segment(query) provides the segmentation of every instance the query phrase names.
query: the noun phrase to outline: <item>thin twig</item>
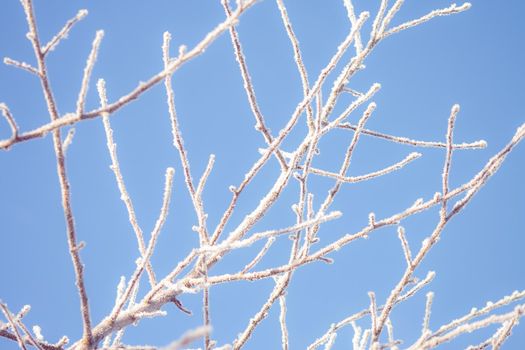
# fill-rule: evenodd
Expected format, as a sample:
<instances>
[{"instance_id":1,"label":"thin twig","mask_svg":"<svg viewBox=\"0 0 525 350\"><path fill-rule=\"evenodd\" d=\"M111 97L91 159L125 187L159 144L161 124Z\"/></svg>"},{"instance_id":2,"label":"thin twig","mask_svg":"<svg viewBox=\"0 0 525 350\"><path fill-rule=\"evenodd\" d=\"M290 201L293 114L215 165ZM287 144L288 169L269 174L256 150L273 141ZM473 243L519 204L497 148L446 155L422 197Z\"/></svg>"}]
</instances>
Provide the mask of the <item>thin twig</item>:
<instances>
[{"instance_id":1,"label":"thin twig","mask_svg":"<svg viewBox=\"0 0 525 350\"><path fill-rule=\"evenodd\" d=\"M422 330L422 335L426 334L430 330L429 326L430 322L431 309L433 301L434 293L429 291L426 295L425 315L424 316Z\"/></svg>"},{"instance_id":2,"label":"thin twig","mask_svg":"<svg viewBox=\"0 0 525 350\"><path fill-rule=\"evenodd\" d=\"M215 155L212 153L209 157L208 163L206 168L204 172L199 181L196 192L196 197L202 200L201 196L207 180L210 174L214 164L215 160Z\"/></svg>"},{"instance_id":3,"label":"thin twig","mask_svg":"<svg viewBox=\"0 0 525 350\"><path fill-rule=\"evenodd\" d=\"M280 312L279 320L281 331L281 335L282 349L284 350L288 350L289 346L288 331L286 321L286 310L287 312L286 303L286 299L285 295L281 295L279 298Z\"/></svg>"},{"instance_id":4,"label":"thin twig","mask_svg":"<svg viewBox=\"0 0 525 350\"><path fill-rule=\"evenodd\" d=\"M76 108L76 114L79 116L83 114L84 110L85 100L88 90L90 77L96 60L101 41L104 35L104 30L99 30L96 34L95 38L92 44L92 48L85 65L81 86L81 88L77 99ZM103 105L107 106L107 100Z\"/></svg>"},{"instance_id":5,"label":"thin twig","mask_svg":"<svg viewBox=\"0 0 525 350\"><path fill-rule=\"evenodd\" d=\"M363 129L361 132L362 134L384 139L393 142L413 146L419 147L438 148L446 148L446 143L441 142L429 141L424 141L416 140L404 137L400 137L387 134L367 129ZM469 143L453 144L453 150L474 149L481 149L486 148L487 144L485 140L481 140ZM358 127L348 123L342 123L337 126L339 128L353 130L355 131Z\"/></svg>"},{"instance_id":6,"label":"thin twig","mask_svg":"<svg viewBox=\"0 0 525 350\"><path fill-rule=\"evenodd\" d=\"M82 9L78 11L75 17L67 21L63 28L42 48L42 53L44 56L55 48L61 40L67 38L69 32L76 23L86 17L88 13L87 9Z\"/></svg>"},{"instance_id":7,"label":"thin twig","mask_svg":"<svg viewBox=\"0 0 525 350\"><path fill-rule=\"evenodd\" d=\"M377 328L377 307L375 293L371 291L368 294L370 301L370 306L369 306L372 328L374 332Z\"/></svg>"},{"instance_id":8,"label":"thin twig","mask_svg":"<svg viewBox=\"0 0 525 350\"><path fill-rule=\"evenodd\" d=\"M128 214L128 218L135 234L140 254L143 259L146 253L146 247L143 232L138 222L135 212L132 200L127 191L123 177L121 172L117 154L117 146L114 141L113 136L113 131L110 123L109 114L103 112L102 120L107 141L107 146L112 163L110 167L114 174L120 194L120 198L124 203ZM103 79L98 79L97 86L101 106L103 107L107 105L107 97L106 93L105 82ZM150 284L153 287L156 283L155 275L149 262L146 266Z\"/></svg>"},{"instance_id":9,"label":"thin twig","mask_svg":"<svg viewBox=\"0 0 525 350\"><path fill-rule=\"evenodd\" d=\"M308 97L310 89L309 84L307 71L303 61L301 51L298 40L294 32L292 24L290 20L285 6L283 0L276 0L281 16L281 17L294 52L294 59L301 79L303 90L303 97ZM313 112L312 108L309 103L306 110L307 116L307 121L310 129L313 129ZM359 40L359 36L356 36L355 40ZM357 26L357 18L355 21Z\"/></svg>"},{"instance_id":10,"label":"thin twig","mask_svg":"<svg viewBox=\"0 0 525 350\"><path fill-rule=\"evenodd\" d=\"M381 0L380 8L379 9L372 26L371 38L374 40L379 40L379 36L380 34L378 31L381 24L383 20L386 9L388 5L388 1L386 0Z\"/></svg>"},{"instance_id":11,"label":"thin twig","mask_svg":"<svg viewBox=\"0 0 525 350\"><path fill-rule=\"evenodd\" d=\"M405 258L405 260L408 266L412 265L412 260L411 251L406 237L404 228L400 225L398 228L398 236L401 242Z\"/></svg>"},{"instance_id":12,"label":"thin twig","mask_svg":"<svg viewBox=\"0 0 525 350\"><path fill-rule=\"evenodd\" d=\"M264 256L268 251L273 243L274 243L276 238L272 236L273 237L269 237L262 249L259 252L243 269L243 270L240 272L245 273L251 270Z\"/></svg>"},{"instance_id":13,"label":"thin twig","mask_svg":"<svg viewBox=\"0 0 525 350\"><path fill-rule=\"evenodd\" d=\"M5 65L10 65L20 69L26 70L26 71L39 77L40 76L40 72L36 68L25 62L20 62L16 60L12 59L8 57L5 57L3 61Z\"/></svg>"},{"instance_id":14,"label":"thin twig","mask_svg":"<svg viewBox=\"0 0 525 350\"><path fill-rule=\"evenodd\" d=\"M451 163L452 155L453 136L453 132L457 115L459 112L460 106L456 104L452 107L448 122L447 132L446 137L446 155L443 169L442 178L442 196L446 198L444 198L440 212L440 216L444 221L446 219L447 205L446 195L448 194L449 188L449 179Z\"/></svg>"},{"instance_id":15,"label":"thin twig","mask_svg":"<svg viewBox=\"0 0 525 350\"><path fill-rule=\"evenodd\" d=\"M288 233L302 230L309 227L321 225L321 224L341 217L342 213L338 211L334 211L327 214L320 215L313 219L306 220L298 224L280 229L270 230L253 234L247 238L235 240L227 240L222 243L215 245L201 248L201 252L211 252L217 254L222 254L226 251L250 246L256 242L263 239L267 239Z\"/></svg>"},{"instance_id":16,"label":"thin twig","mask_svg":"<svg viewBox=\"0 0 525 350\"><path fill-rule=\"evenodd\" d=\"M344 0L344 5L347 11L347 15L352 26L355 26L357 21L354 8L352 1L353 0ZM354 44L356 51L357 56L363 50L363 46L360 33L357 33L356 37L354 41Z\"/></svg>"},{"instance_id":17,"label":"thin twig","mask_svg":"<svg viewBox=\"0 0 525 350\"><path fill-rule=\"evenodd\" d=\"M19 130L15 120L10 111L8 107L5 103L0 103L0 111L1 109L3 115L8 123L11 129L11 139L17 139Z\"/></svg>"},{"instance_id":18,"label":"thin twig","mask_svg":"<svg viewBox=\"0 0 525 350\"><path fill-rule=\"evenodd\" d=\"M413 152L406 157L402 160L392 165L377 171L373 172L363 175L350 177L348 176L341 176L340 174L327 171L315 168L310 168L310 173L314 174L328 177L336 179L338 181L348 183L355 183L369 180L373 178L383 176L387 174L400 169L421 156L421 153Z\"/></svg>"},{"instance_id":19,"label":"thin twig","mask_svg":"<svg viewBox=\"0 0 525 350\"><path fill-rule=\"evenodd\" d=\"M255 92L248 69L245 58L237 31L233 25L229 29L231 40L234 50L235 56L240 68L242 78L244 82L244 88L246 92L251 110L255 117L256 121L255 129L260 132L261 132L265 140L268 145L272 143L274 139L267 127L262 113L257 102ZM275 149L275 153L282 169L287 169L287 165L285 160L279 149ZM227 17L231 17L231 10L229 4L229 0L221 0L224 9Z\"/></svg>"},{"instance_id":20,"label":"thin twig","mask_svg":"<svg viewBox=\"0 0 525 350\"><path fill-rule=\"evenodd\" d=\"M434 18L438 16L445 16L454 14L465 11L471 8L471 4L467 2L460 6L455 5L457 4L452 4L450 7L442 9L434 10L427 14L417 19L406 22L391 29L382 34L383 38L393 34L407 29L421 24Z\"/></svg>"},{"instance_id":21,"label":"thin twig","mask_svg":"<svg viewBox=\"0 0 525 350\"><path fill-rule=\"evenodd\" d=\"M65 154L67 151L73 140L75 133L75 128L72 128L68 130L66 137L63 142L62 146Z\"/></svg>"}]
</instances>

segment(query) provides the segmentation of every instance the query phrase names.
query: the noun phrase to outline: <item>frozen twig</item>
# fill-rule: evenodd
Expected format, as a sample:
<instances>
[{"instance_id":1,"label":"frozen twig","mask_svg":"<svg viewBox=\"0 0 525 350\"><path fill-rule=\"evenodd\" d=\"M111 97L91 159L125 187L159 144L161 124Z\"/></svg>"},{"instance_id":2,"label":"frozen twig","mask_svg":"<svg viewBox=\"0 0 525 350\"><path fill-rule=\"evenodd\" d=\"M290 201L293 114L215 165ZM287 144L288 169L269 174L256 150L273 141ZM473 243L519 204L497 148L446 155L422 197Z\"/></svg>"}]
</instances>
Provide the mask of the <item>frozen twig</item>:
<instances>
[{"instance_id":1,"label":"frozen twig","mask_svg":"<svg viewBox=\"0 0 525 350\"><path fill-rule=\"evenodd\" d=\"M375 293L371 291L368 294L370 301L370 306L369 306L371 321L371 328L374 332L377 328L377 307ZM376 340L376 344L372 344L372 349L375 350L377 349L377 342Z\"/></svg>"},{"instance_id":2,"label":"frozen twig","mask_svg":"<svg viewBox=\"0 0 525 350\"><path fill-rule=\"evenodd\" d=\"M98 52L102 39L104 35L104 31L100 30L96 34L95 38L92 44L92 48L85 65L81 86L76 105L76 113L79 117L84 112L84 108L86 96L88 90L90 77L97 57ZM105 101L104 106L107 106L107 101ZM107 113L103 115L107 117Z\"/></svg>"},{"instance_id":3,"label":"frozen twig","mask_svg":"<svg viewBox=\"0 0 525 350\"><path fill-rule=\"evenodd\" d=\"M50 51L54 50L54 49L58 44L61 40L67 38L69 32L74 25L88 15L88 11L86 9L82 9L78 11L75 17L67 21L63 28L43 47L41 51L44 56Z\"/></svg>"},{"instance_id":4,"label":"frozen twig","mask_svg":"<svg viewBox=\"0 0 525 350\"><path fill-rule=\"evenodd\" d=\"M248 69L245 58L237 31L233 25L229 29L231 39L236 59L238 63L244 83L244 88L247 95L250 107L255 117L256 121L255 129L260 132L261 132L265 140L268 145L273 142L273 138L265 123L264 117L259 107L255 93L255 92ZM282 169L286 169L287 167L285 159L278 149L274 151ZM229 4L229 0L220 0L223 6L227 17L230 17L232 13Z\"/></svg>"},{"instance_id":5,"label":"frozen twig","mask_svg":"<svg viewBox=\"0 0 525 350\"><path fill-rule=\"evenodd\" d=\"M333 346L335 342L336 336L337 338L337 333L332 333L329 338L326 344L324 350L328 350L332 349Z\"/></svg>"},{"instance_id":6,"label":"frozen twig","mask_svg":"<svg viewBox=\"0 0 525 350\"><path fill-rule=\"evenodd\" d=\"M434 294L433 292L428 292L426 295L426 299L425 312L423 322L422 331L422 335L424 335L430 331L429 324L430 324L430 320L431 310Z\"/></svg>"},{"instance_id":7,"label":"frozen twig","mask_svg":"<svg viewBox=\"0 0 525 350\"><path fill-rule=\"evenodd\" d=\"M366 329L363 333L359 343L359 345L358 349L361 350L365 350L369 339L371 334L371 330L370 329Z\"/></svg>"},{"instance_id":8,"label":"frozen twig","mask_svg":"<svg viewBox=\"0 0 525 350\"><path fill-rule=\"evenodd\" d=\"M305 66L303 60L300 47L299 42L296 36L285 6L283 0L276 0L281 16L282 20L294 52L294 59L296 63L301 80L303 89L303 93L304 97L309 95L310 90L307 71ZM308 124L311 130L313 127L313 112L310 104L308 104L306 111ZM354 22L358 22L357 21L354 14ZM357 35L355 40L360 39Z\"/></svg>"},{"instance_id":9,"label":"frozen twig","mask_svg":"<svg viewBox=\"0 0 525 350\"><path fill-rule=\"evenodd\" d=\"M357 20L352 0L344 0L344 5L347 11L347 14L350 22L352 26L356 26ZM363 49L363 46L360 33L358 32L354 41L354 45L356 50L356 53L358 56Z\"/></svg>"},{"instance_id":10,"label":"frozen twig","mask_svg":"<svg viewBox=\"0 0 525 350\"><path fill-rule=\"evenodd\" d=\"M287 328L286 319L286 310L287 312L286 303L286 299L285 295L281 295L279 298L280 312L279 320L281 331L281 335L282 349L284 350L288 350L289 346L288 332Z\"/></svg>"},{"instance_id":11,"label":"frozen twig","mask_svg":"<svg viewBox=\"0 0 525 350\"><path fill-rule=\"evenodd\" d=\"M398 170L402 168L417 158L421 157L421 153L413 152L406 157L402 160L390 166L380 170L370 173L363 175L350 177L348 176L341 176L340 174L327 171L315 168L310 168L310 172L313 174L324 176L336 179L337 181L349 183L355 183L369 180L373 178L383 176L391 172Z\"/></svg>"},{"instance_id":12,"label":"frozen twig","mask_svg":"<svg viewBox=\"0 0 525 350\"><path fill-rule=\"evenodd\" d=\"M453 136L453 132L457 115L459 112L460 107L457 104L452 107L448 123L446 138L446 155L443 169L442 178L442 194L443 198L440 214L442 220L446 220L447 206L447 201L446 196L449 191L449 179L451 163L452 155Z\"/></svg>"},{"instance_id":13,"label":"frozen twig","mask_svg":"<svg viewBox=\"0 0 525 350\"><path fill-rule=\"evenodd\" d=\"M276 238L272 236L268 238L268 239L263 247L252 261L251 261L245 266L241 272L245 273L251 270L264 256L270 248L273 243L274 243Z\"/></svg>"},{"instance_id":14,"label":"frozen twig","mask_svg":"<svg viewBox=\"0 0 525 350\"><path fill-rule=\"evenodd\" d=\"M392 6L386 13L381 20L378 21L379 25L378 23L377 29L374 36L374 40L378 41L384 37L383 34L386 30L386 29L394 17L401 8L404 2L404 0L396 0ZM386 5L385 8L386 10Z\"/></svg>"},{"instance_id":15,"label":"frozen twig","mask_svg":"<svg viewBox=\"0 0 525 350\"><path fill-rule=\"evenodd\" d=\"M390 29L383 33L383 38L390 35L407 29L421 24L434 18L438 16L445 16L450 15L468 10L471 6L471 4L467 2L460 6L453 4L447 8L442 9L434 10L427 14L417 19L409 21Z\"/></svg>"},{"instance_id":16,"label":"frozen twig","mask_svg":"<svg viewBox=\"0 0 525 350\"><path fill-rule=\"evenodd\" d=\"M211 154L209 157L208 163L206 168L202 176L197 187L196 193L196 197L202 202L202 198L201 198L204 187L213 167L215 160L215 155Z\"/></svg>"},{"instance_id":17,"label":"frozen twig","mask_svg":"<svg viewBox=\"0 0 525 350\"><path fill-rule=\"evenodd\" d=\"M399 341L396 341L394 337L393 331L393 327L392 323L390 319L387 319L386 326L387 327L388 341L392 346L389 348L392 350L396 350L398 349L396 345L399 344Z\"/></svg>"},{"instance_id":18,"label":"frozen twig","mask_svg":"<svg viewBox=\"0 0 525 350\"><path fill-rule=\"evenodd\" d=\"M372 130L364 129L360 132L364 135L367 135L387 140L393 142L417 147L440 148L446 148L446 143L441 142L429 141L424 141L416 140L404 137L390 135ZM481 149L486 148L487 144L485 140L482 140L469 143L453 144L453 150L474 149ZM354 130L358 127L349 123L341 123L336 127L344 129Z\"/></svg>"},{"instance_id":19,"label":"frozen twig","mask_svg":"<svg viewBox=\"0 0 525 350\"><path fill-rule=\"evenodd\" d=\"M322 134L326 134L330 130L336 127L350 115L354 111L361 105L365 102L372 98L375 94L381 87L381 85L375 82L366 93L362 95L358 98L351 104L334 120L324 125L321 131ZM360 133L364 126L358 124L356 131L354 135L359 132ZM375 109L376 106L375 103L369 104L369 108Z\"/></svg>"},{"instance_id":20,"label":"frozen twig","mask_svg":"<svg viewBox=\"0 0 525 350\"><path fill-rule=\"evenodd\" d=\"M388 1L386 0L381 0L381 2L380 7L376 16L373 23L372 28L371 36L372 40L379 40L380 33L378 32L381 24L383 20L388 3Z\"/></svg>"},{"instance_id":21,"label":"frozen twig","mask_svg":"<svg viewBox=\"0 0 525 350\"><path fill-rule=\"evenodd\" d=\"M338 211L334 211L327 214L321 215L313 219L305 220L298 224L281 229L271 230L252 234L249 238L234 240L227 240L217 245L202 248L202 252L212 252L216 254L222 254L226 251L250 246L256 242L263 239L267 239L288 233L302 230L309 227L321 225L321 224L341 217L342 213Z\"/></svg>"},{"instance_id":22,"label":"frozen twig","mask_svg":"<svg viewBox=\"0 0 525 350\"><path fill-rule=\"evenodd\" d=\"M64 139L62 147L63 147L64 153L66 153L73 140L75 133L75 128L72 128L68 130L68 131L65 139Z\"/></svg>"},{"instance_id":23,"label":"frozen twig","mask_svg":"<svg viewBox=\"0 0 525 350\"><path fill-rule=\"evenodd\" d=\"M267 317L268 311L273 304L284 292L288 286L291 275L291 271L283 276L276 278L276 283L271 293L267 300L257 313L249 320L248 324L242 333L238 335L236 339L233 344L233 349L236 350L241 349L245 345L247 341L251 336L255 329L263 319Z\"/></svg>"},{"instance_id":24,"label":"frozen twig","mask_svg":"<svg viewBox=\"0 0 525 350\"><path fill-rule=\"evenodd\" d=\"M401 242L405 258L407 265L408 266L412 265L412 260L411 251L406 237L404 228L400 225L398 228L398 236Z\"/></svg>"},{"instance_id":25,"label":"frozen twig","mask_svg":"<svg viewBox=\"0 0 525 350\"><path fill-rule=\"evenodd\" d=\"M5 103L0 103L0 109L11 129L11 139L16 139L18 136L18 127L15 120L10 111L8 107Z\"/></svg>"},{"instance_id":26,"label":"frozen twig","mask_svg":"<svg viewBox=\"0 0 525 350\"><path fill-rule=\"evenodd\" d=\"M114 141L113 136L113 131L110 123L109 114L104 113L102 117L107 142L107 146L112 163L110 167L114 174L120 194L120 198L124 203L128 214L128 218L135 234L140 254L143 259L146 253L146 248L143 233L136 216L132 200L127 191L123 177L121 172L117 154L117 146ZM101 106L103 107L107 105L107 100L105 82L103 79L99 79L97 86ZM156 283L155 275L149 261L146 267L150 284L153 287Z\"/></svg>"},{"instance_id":27,"label":"frozen twig","mask_svg":"<svg viewBox=\"0 0 525 350\"><path fill-rule=\"evenodd\" d=\"M25 70L30 73L34 74L39 77L40 76L40 72L36 68L25 62L20 62L16 60L12 59L8 57L4 57L4 64L9 65Z\"/></svg>"}]
</instances>

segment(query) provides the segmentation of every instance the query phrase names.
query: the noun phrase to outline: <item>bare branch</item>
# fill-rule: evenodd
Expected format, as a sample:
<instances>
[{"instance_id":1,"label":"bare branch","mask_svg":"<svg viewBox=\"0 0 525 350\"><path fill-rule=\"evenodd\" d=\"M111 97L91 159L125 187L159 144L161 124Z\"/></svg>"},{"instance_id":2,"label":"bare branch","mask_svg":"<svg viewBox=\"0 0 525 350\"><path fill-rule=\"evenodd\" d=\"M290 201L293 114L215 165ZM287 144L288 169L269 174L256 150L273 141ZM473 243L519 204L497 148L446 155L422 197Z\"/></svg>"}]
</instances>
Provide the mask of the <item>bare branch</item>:
<instances>
[{"instance_id":1,"label":"bare branch","mask_svg":"<svg viewBox=\"0 0 525 350\"><path fill-rule=\"evenodd\" d=\"M402 168L417 158L421 157L421 153L413 152L406 157L402 160L390 166L380 170L370 173L363 175L353 177L341 176L340 174L327 171L315 168L310 168L310 172L313 174L324 176L336 179L337 181L349 183L355 183L369 180L373 178L383 176L391 172L398 170Z\"/></svg>"},{"instance_id":2,"label":"bare branch","mask_svg":"<svg viewBox=\"0 0 525 350\"><path fill-rule=\"evenodd\" d=\"M405 231L403 227L399 225L398 230L398 236L401 242L406 262L407 262L407 266L411 266L412 264L412 258L410 248L407 240L405 235Z\"/></svg>"},{"instance_id":3,"label":"bare branch","mask_svg":"<svg viewBox=\"0 0 525 350\"><path fill-rule=\"evenodd\" d=\"M64 152L65 153L66 153L73 140L75 133L75 128L70 128L72 129L69 129L65 139L64 140L62 145Z\"/></svg>"},{"instance_id":4,"label":"bare branch","mask_svg":"<svg viewBox=\"0 0 525 350\"><path fill-rule=\"evenodd\" d=\"M383 38L393 34L407 29L421 24L434 18L440 16L445 16L454 14L462 12L471 8L471 4L467 2L460 6L453 4L447 8L432 11L426 15L414 20L409 21L395 27L389 30L382 34Z\"/></svg>"},{"instance_id":5,"label":"bare branch","mask_svg":"<svg viewBox=\"0 0 525 350\"><path fill-rule=\"evenodd\" d=\"M244 88L247 95L250 107L255 117L256 121L255 129L262 133L265 140L268 145L272 143L274 139L270 132L266 126L263 114L260 110L256 97L255 92L248 69L245 58L237 31L233 25L229 29L232 43L236 59L238 63L244 83ZM274 151L282 169L287 169L286 161L278 149ZM231 10L229 4L229 0L220 0L223 6L227 17L231 17Z\"/></svg>"},{"instance_id":6,"label":"bare branch","mask_svg":"<svg viewBox=\"0 0 525 350\"><path fill-rule=\"evenodd\" d=\"M245 266L241 272L245 273L251 270L264 256L270 248L273 243L274 243L276 238L274 236L270 237L269 237L262 249L259 252L254 259Z\"/></svg>"},{"instance_id":7,"label":"bare branch","mask_svg":"<svg viewBox=\"0 0 525 350\"><path fill-rule=\"evenodd\" d=\"M25 62L20 62L16 60L12 59L8 57L4 57L4 64L13 66L17 68L25 70L30 73L40 77L40 72L35 68L29 64Z\"/></svg>"},{"instance_id":8,"label":"bare branch","mask_svg":"<svg viewBox=\"0 0 525 350\"><path fill-rule=\"evenodd\" d=\"M76 114L79 116L83 114L86 95L88 90L90 77L96 60L101 41L104 35L104 31L100 30L96 32L96 36L92 44L92 49L86 62L86 67L85 65L84 72L81 87L77 100L76 108ZM107 101L103 104L107 106Z\"/></svg>"},{"instance_id":9,"label":"bare branch","mask_svg":"<svg viewBox=\"0 0 525 350\"><path fill-rule=\"evenodd\" d=\"M446 138L446 145L447 143L446 152L446 156L442 176L442 196L446 198L446 196L449 190L449 186L448 182L451 164L452 153L453 137L453 132L455 124L456 117L459 112L460 107L456 103L452 108L448 123ZM442 203L442 207L440 213L442 220L446 219L447 204L447 200L445 198Z\"/></svg>"},{"instance_id":10,"label":"bare branch","mask_svg":"<svg viewBox=\"0 0 525 350\"><path fill-rule=\"evenodd\" d=\"M0 103L0 109L2 112L11 129L11 139L16 139L18 136L18 127L14 118L10 112L9 108L8 107L5 103Z\"/></svg>"},{"instance_id":11,"label":"bare branch","mask_svg":"<svg viewBox=\"0 0 525 350\"><path fill-rule=\"evenodd\" d=\"M410 138L394 136L379 132L367 129L363 129L361 132L362 134L384 139L393 142L413 146L419 147L440 148L446 148L446 143L431 141L423 141L411 139ZM453 150L471 149L482 149L487 147L486 141L482 140L469 143L453 144ZM353 130L355 131L358 127L348 123L342 123L337 126L339 128Z\"/></svg>"},{"instance_id":12,"label":"bare branch","mask_svg":"<svg viewBox=\"0 0 525 350\"><path fill-rule=\"evenodd\" d=\"M299 42L294 32L292 24L290 20L285 6L283 0L276 0L281 16L282 20L294 52L294 59L301 79L303 90L303 94L306 98L309 94L310 90L307 71L303 61L301 51L299 46ZM312 104L308 104L306 111L308 124L311 131L313 128L313 111L311 105ZM354 14L354 20L353 25L357 25L357 21ZM357 33L355 41L359 40L359 34Z\"/></svg>"},{"instance_id":13,"label":"bare branch","mask_svg":"<svg viewBox=\"0 0 525 350\"><path fill-rule=\"evenodd\" d=\"M281 331L282 345L282 349L284 350L288 350L289 346L288 332L287 328L286 319L286 299L285 295L281 295L279 298L280 311L280 315L279 318Z\"/></svg>"},{"instance_id":14,"label":"bare branch","mask_svg":"<svg viewBox=\"0 0 525 350\"><path fill-rule=\"evenodd\" d=\"M67 21L63 28L42 48L42 54L45 56L49 51L53 51L58 44L61 40L67 38L69 32L75 24L88 15L88 10L82 9L78 11L75 17Z\"/></svg>"},{"instance_id":15,"label":"bare branch","mask_svg":"<svg viewBox=\"0 0 525 350\"><path fill-rule=\"evenodd\" d=\"M357 20L352 2L352 0L344 0L344 5L347 11L347 14L349 19L352 26L356 26ZM354 45L356 50L356 54L359 55L363 49L363 46L360 33L357 33L356 37L354 41Z\"/></svg>"}]
</instances>

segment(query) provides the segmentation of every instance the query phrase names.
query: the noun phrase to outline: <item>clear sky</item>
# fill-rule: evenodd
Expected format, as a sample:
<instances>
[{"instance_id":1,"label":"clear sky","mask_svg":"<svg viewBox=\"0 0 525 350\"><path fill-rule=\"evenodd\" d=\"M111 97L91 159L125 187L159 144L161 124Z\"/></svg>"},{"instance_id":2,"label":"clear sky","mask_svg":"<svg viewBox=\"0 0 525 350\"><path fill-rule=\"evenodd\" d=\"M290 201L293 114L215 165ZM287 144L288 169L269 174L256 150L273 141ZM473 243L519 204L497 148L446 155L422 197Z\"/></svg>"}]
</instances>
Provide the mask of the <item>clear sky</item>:
<instances>
[{"instance_id":1,"label":"clear sky","mask_svg":"<svg viewBox=\"0 0 525 350\"><path fill-rule=\"evenodd\" d=\"M518 126L525 122L525 74L525 2L517 0L473 2L470 11L432 21L385 39L365 61L366 68L350 81L349 87L365 92L376 81L383 86L373 99L378 106L367 125L370 129L419 140L444 141L451 105L461 104L454 136L457 143L486 139L488 148L454 152L450 183L453 188L467 182L509 141ZM82 331L72 265L68 251L51 135L0 151L0 299L14 311L29 303L33 309L25 319L28 325L39 324L48 341L55 341L65 334L77 341ZM74 111L82 73L96 30L106 31L88 91L86 110L99 107L95 82L104 77L111 103L162 69L162 32L172 32L172 56L181 43L191 48L225 17L219 1L34 1L41 39L45 43L82 7L90 13L48 57L49 76L61 115ZM396 336L412 343L420 332L426 292L435 291L431 330L516 290L525 290L523 218L525 214L525 146L519 144L500 169L461 214L446 227L442 237L415 274L423 279L430 269L438 274L430 286L392 313ZM199 179L212 152L217 159L203 196L209 225L213 230L231 197L228 186L239 184L265 144L254 124L227 32L202 54L173 74L176 107L194 178ZM162 278L199 242L191 227L198 224L184 182L178 154L173 145L164 87L161 83L111 117L123 174L143 231L148 235L155 223L161 203L165 168L175 167L175 180L170 212L151 263ZM82 252L93 322L98 323L112 308L119 276L132 274L138 254L135 238L111 170L101 118L79 123L66 157L78 238L88 244ZM297 270L288 291L288 321L291 349L303 349L329 328L330 324L368 307L368 291L375 291L381 305L404 272L403 253L394 227L388 227L331 255L335 264L314 263ZM346 185L330 209L343 211L344 216L320 229L321 247L366 225L371 210L379 219L404 210L420 197L427 200L440 191L444 150L403 146L363 136L358 146L348 175L361 175L387 166L416 151L424 155L402 170L368 182ZM302 91L293 56L275 1L261 0L241 18L238 29L259 102L271 131L276 135L301 100ZM312 82L350 30L342 1L290 0L286 2ZM231 343L265 301L275 282L269 280L218 285L211 290L213 337L220 344ZM45 124L49 118L37 77L9 66L0 65L0 101L8 105L23 132ZM190 318L173 307L166 307L167 317L144 321L125 332L124 343L164 346L201 322L201 295L183 295L180 300L195 313ZM4 1L0 11L0 56L36 64L28 39L24 13L18 1ZM232 230L259 201L278 174L278 164L273 158L242 196L227 231ZM338 130L322 142L314 166L336 172L353 133ZM295 221L290 205L298 199L295 179L255 231L284 227ZM279 308L275 305L247 345L248 349L280 349ZM414 251L438 220L436 209L402 222ZM433 9L450 6L449 1L406 1L394 24L418 17ZM236 273L259 251L261 244L230 255L209 274ZM288 259L289 239L281 237L258 269L279 265ZM312 181L316 209L334 181L316 177ZM484 340L490 333L480 332L459 338L455 345L444 345L442 349L458 349ZM524 349L525 329L521 323L503 349ZM334 350L351 347L352 328L341 329ZM284 145L284 150L293 150L307 131L303 123ZM356 11L377 12L379 1L355 1ZM0 139L8 138L11 131L3 118L0 122ZM11 350L15 345L0 338L0 347ZM353 114L348 121L356 123L360 114Z\"/></svg>"}]
</instances>

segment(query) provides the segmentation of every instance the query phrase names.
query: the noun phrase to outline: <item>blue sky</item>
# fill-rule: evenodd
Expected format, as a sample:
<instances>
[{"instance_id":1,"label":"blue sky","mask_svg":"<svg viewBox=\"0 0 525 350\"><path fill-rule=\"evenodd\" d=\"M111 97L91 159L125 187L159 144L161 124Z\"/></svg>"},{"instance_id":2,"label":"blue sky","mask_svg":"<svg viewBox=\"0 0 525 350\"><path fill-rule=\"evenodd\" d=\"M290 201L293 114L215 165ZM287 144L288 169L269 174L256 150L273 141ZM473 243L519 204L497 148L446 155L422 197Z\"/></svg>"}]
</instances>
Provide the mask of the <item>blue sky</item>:
<instances>
[{"instance_id":1,"label":"blue sky","mask_svg":"<svg viewBox=\"0 0 525 350\"><path fill-rule=\"evenodd\" d=\"M377 81L383 86L373 99L379 105L367 125L370 129L420 140L443 141L451 105L461 104L454 135L457 142L488 141L487 149L454 152L450 182L453 187L464 184L509 141L518 126L525 122L523 109L525 66L523 1L502 1L473 1L470 11L432 21L385 39L365 61L366 68L351 80L350 87L363 91ZM51 136L19 144L0 154L0 228L3 269L0 281L0 298L14 311L29 303L33 308L25 320L28 325L39 324L51 342L66 334L75 341L81 334L81 321L66 237ZM105 78L110 102L115 100L162 69L162 33L167 30L172 34L172 56L181 43L191 48L225 17L219 1L34 1L41 39L44 43L83 7L90 13L48 57L49 74L60 114L74 111L84 65L97 29L104 29L105 34L91 81L86 110L98 108L95 80ZM447 226L442 238L415 274L422 279L430 269L438 274L432 284L392 314L396 335L409 343L417 338L423 314L426 291L435 291L431 329L517 290L525 289L523 238L525 146L519 145L500 169L461 214ZM204 197L210 228L214 228L231 197L227 186L239 184L265 142L255 129L227 32L202 54L173 74L176 106L195 180L200 177L211 152L217 157ZM161 204L165 167L176 169L171 211L152 260L159 277L169 272L199 241L191 227L197 222L183 179L178 153L173 146L164 88L161 83L111 117L123 174L144 233L152 230ZM101 119L80 122L67 155L74 214L79 238L88 244L82 252L93 321L97 324L111 309L119 276L132 274L137 253L136 242L112 173ZM404 271L404 259L395 228L386 228L331 255L336 264L315 263L297 270L288 292L288 319L291 349L303 349L336 322L369 306L367 292L374 290L381 305ZM385 167L415 151L424 155L402 170L374 180L344 187L331 208L345 213L342 218L325 226L320 232L322 246L365 225L370 211L382 218L403 210L418 198L430 199L440 188L444 150L414 148L363 136L356 151L349 175L359 175ZM238 29L261 109L274 136L282 128L303 96L293 56L275 1L261 0L241 18ZM314 80L350 29L342 1L286 1L310 79ZM232 341L267 298L273 280L220 285L211 290L213 337L223 344ZM9 106L22 131L32 130L49 120L38 80L26 72L0 65L0 100ZM195 313L191 318L171 307L167 317L144 321L126 331L125 343L165 345L200 323L200 295L183 295L180 300ZM35 64L22 8L18 1L6 1L0 12L0 55ZM242 196L227 231L233 229L258 202L278 174L278 164L273 159ZM316 166L336 172L352 133L337 130L322 141ZM294 223L290 205L297 200L297 186L293 182L255 231L283 227ZM280 348L279 311L276 305L248 343L247 349ZM437 223L437 212L433 210L402 222L414 251ZM438 0L430 2L407 1L393 24L398 24L451 3ZM254 256L261 245L230 255L209 273L234 273ZM290 241L282 237L258 268L278 265L287 257ZM313 205L317 209L332 181L315 177L311 182L317 192ZM459 338L457 343L442 349L456 349L483 340L490 334L481 332ZM504 349L520 349L525 343L525 329L519 324ZM307 130L303 123L282 146L286 151L295 148ZM351 344L352 328L341 330L334 349L346 349ZM355 1L356 11L377 11L379 1ZM0 121L0 139L9 138L8 124ZM15 347L0 339L2 349ZM356 124L359 113L349 117Z\"/></svg>"}]
</instances>

